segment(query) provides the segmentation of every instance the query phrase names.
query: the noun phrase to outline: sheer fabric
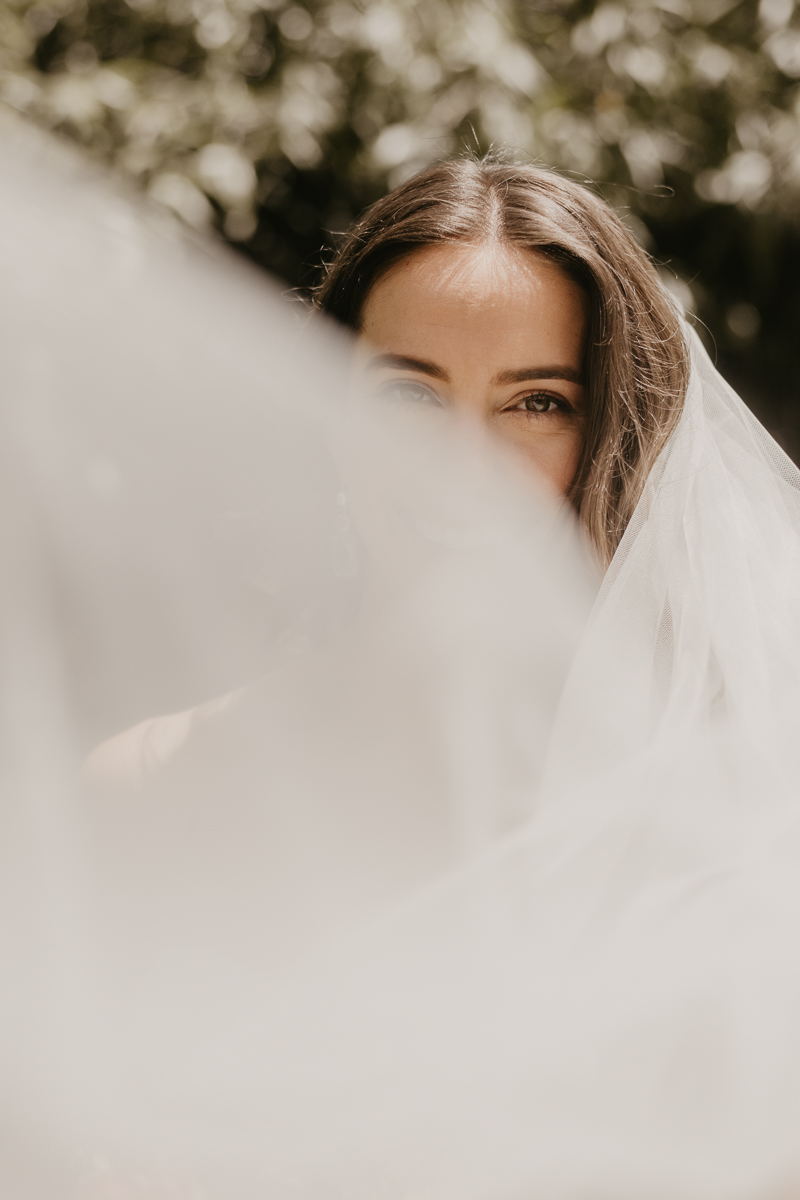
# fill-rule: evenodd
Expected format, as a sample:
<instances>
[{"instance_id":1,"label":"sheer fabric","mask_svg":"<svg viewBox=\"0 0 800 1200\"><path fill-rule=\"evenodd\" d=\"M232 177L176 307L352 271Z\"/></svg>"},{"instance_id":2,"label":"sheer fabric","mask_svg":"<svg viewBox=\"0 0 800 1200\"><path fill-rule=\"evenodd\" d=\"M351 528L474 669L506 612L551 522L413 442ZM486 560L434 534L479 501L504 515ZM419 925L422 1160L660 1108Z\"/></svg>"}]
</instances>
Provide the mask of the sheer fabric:
<instances>
[{"instance_id":1,"label":"sheer fabric","mask_svg":"<svg viewBox=\"0 0 800 1200\"><path fill-rule=\"evenodd\" d=\"M692 334L692 384L679 428L651 475L635 517L601 582L566 512L471 428L353 395L348 345L295 312L262 278L120 194L67 152L6 120L0 185L4 394L0 484L4 555L0 616L2 731L2 954L7 976L0 998L0 1182L12 1197L240 1197L450 1200L764 1198L791 1194L800 1183L800 1035L798 772L800 528L798 473L716 372Z\"/></svg>"}]
</instances>

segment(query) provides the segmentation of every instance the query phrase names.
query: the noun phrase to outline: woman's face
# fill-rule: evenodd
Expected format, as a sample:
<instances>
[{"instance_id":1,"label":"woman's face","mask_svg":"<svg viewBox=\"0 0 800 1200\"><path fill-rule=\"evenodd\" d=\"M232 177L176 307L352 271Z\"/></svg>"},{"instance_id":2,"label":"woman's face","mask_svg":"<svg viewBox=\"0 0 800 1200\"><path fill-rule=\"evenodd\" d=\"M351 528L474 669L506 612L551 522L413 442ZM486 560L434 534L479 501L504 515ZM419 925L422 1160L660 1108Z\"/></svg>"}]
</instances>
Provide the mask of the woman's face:
<instances>
[{"instance_id":1,"label":"woman's face","mask_svg":"<svg viewBox=\"0 0 800 1200\"><path fill-rule=\"evenodd\" d=\"M584 410L583 361L588 316L585 292L551 260L530 250L504 245L445 244L422 248L393 267L372 287L363 310L360 342L370 389L394 399L448 407L481 422L520 451L563 495L574 477L583 443Z\"/></svg>"}]
</instances>

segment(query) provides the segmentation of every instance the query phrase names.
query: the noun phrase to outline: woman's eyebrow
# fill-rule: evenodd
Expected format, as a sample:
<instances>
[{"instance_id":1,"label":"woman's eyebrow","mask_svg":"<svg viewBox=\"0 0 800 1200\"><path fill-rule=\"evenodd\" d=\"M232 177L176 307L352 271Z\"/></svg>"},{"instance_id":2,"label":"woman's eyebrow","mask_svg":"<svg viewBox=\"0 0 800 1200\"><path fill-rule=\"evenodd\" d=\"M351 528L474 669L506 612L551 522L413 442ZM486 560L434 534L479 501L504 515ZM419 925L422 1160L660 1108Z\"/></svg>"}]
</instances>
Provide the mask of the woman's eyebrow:
<instances>
[{"instance_id":1,"label":"woman's eyebrow","mask_svg":"<svg viewBox=\"0 0 800 1200\"><path fill-rule=\"evenodd\" d=\"M505 370L498 373L492 381L498 385L510 384L534 380L551 379L559 379L581 385L584 381L581 373L573 368L561 365L548 366L514 369Z\"/></svg>"},{"instance_id":2,"label":"woman's eyebrow","mask_svg":"<svg viewBox=\"0 0 800 1200\"><path fill-rule=\"evenodd\" d=\"M384 353L372 357L367 364L367 369L386 369L411 370L445 382L449 381L449 374L444 368L425 360L421 360L407 356Z\"/></svg>"}]
</instances>

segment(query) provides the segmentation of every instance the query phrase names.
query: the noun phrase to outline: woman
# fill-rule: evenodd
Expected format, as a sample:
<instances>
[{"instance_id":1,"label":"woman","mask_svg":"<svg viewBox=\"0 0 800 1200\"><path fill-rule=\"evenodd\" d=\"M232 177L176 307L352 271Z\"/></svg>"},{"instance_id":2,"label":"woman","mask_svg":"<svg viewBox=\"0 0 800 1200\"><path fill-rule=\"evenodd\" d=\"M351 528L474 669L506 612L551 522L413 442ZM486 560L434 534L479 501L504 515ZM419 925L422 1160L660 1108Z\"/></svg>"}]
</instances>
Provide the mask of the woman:
<instances>
[{"instance_id":1,"label":"woman","mask_svg":"<svg viewBox=\"0 0 800 1200\"><path fill-rule=\"evenodd\" d=\"M0 202L29 254L6 253L9 396L21 396L19 420L8 430L4 518L24 535L7 541L2 678L18 804L0 807L6 863L2 934L13 985L4 990L3 1107L23 1133L0 1159L6 1192L35 1198L74 1191L76 1146L104 1152L139 1182L161 1163L212 1196L504 1199L532 1196L760 1200L797 1189L800 1100L797 713L800 709L800 515L798 475L712 368L623 226L588 192L545 172L485 162L434 167L370 211L332 264L317 303L353 331L371 393L360 406L333 386L345 368L318 328L305 329L299 349L277 305L205 261L177 263L144 231L135 256L117 254L120 220L99 227L95 194L52 221L53 185L8 201L22 165L0 179ZM112 794L75 812L66 748L85 706L143 713L188 707L224 669L240 683L271 620L279 666L218 710L158 720L105 749L96 771L139 784L134 801ZM606 571L590 616L567 525L518 471L528 463L574 505ZM26 353L31 328L46 335L49 358ZM229 582L244 561L250 589L244 602ZM18 945L43 947L32 974ZM83 353L89 329L107 360Z\"/></svg>"},{"instance_id":2,"label":"woman","mask_svg":"<svg viewBox=\"0 0 800 1200\"><path fill-rule=\"evenodd\" d=\"M315 307L355 333L362 385L385 397L454 408L514 447L573 506L603 568L611 561L653 466L680 418L689 374L688 346L680 318L649 259L609 207L585 188L546 170L486 160L454 160L427 169L371 207L348 233L315 293ZM102 772L127 763L129 771L163 763L187 739L194 724L229 707L223 703L145 723L96 752L89 767ZM369 516L362 511L359 532L375 551L373 558L385 558L385 528L369 537Z\"/></svg>"},{"instance_id":3,"label":"woman","mask_svg":"<svg viewBox=\"0 0 800 1200\"><path fill-rule=\"evenodd\" d=\"M787 714L796 704L796 667L778 673L790 692L776 688L771 664L800 653L794 609L800 597L797 527L798 472L712 369L697 340L684 326L649 259L612 211L588 189L545 170L488 159L451 161L429 168L372 206L346 236L316 293L316 306L356 333L366 374L383 393L444 404L477 418L517 449L571 502L602 566L609 569L560 712L570 712L569 749L558 755L559 731L551 744L549 778L569 777L581 696L593 698L583 742L582 773L597 746L596 769L620 769L632 754L649 755L655 746L670 747L711 724L732 747L769 747L764 769L794 786L798 770ZM618 677L610 687L602 658L615 643ZM612 715L598 725L597 708Z\"/></svg>"}]
</instances>

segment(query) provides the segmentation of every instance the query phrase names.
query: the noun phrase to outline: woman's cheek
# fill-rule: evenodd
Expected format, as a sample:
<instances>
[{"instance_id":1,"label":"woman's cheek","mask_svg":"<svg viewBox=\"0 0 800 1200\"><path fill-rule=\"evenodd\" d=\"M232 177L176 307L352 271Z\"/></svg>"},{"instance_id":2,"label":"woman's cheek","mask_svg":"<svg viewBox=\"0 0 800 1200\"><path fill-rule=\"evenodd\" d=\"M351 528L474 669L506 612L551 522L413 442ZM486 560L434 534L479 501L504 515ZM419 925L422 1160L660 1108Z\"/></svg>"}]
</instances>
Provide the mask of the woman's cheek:
<instances>
[{"instance_id":1,"label":"woman's cheek","mask_svg":"<svg viewBox=\"0 0 800 1200\"><path fill-rule=\"evenodd\" d=\"M583 433L573 423L567 426L533 433L530 429L503 430L503 437L512 443L533 466L561 495L566 494L576 473L583 445Z\"/></svg>"}]
</instances>

